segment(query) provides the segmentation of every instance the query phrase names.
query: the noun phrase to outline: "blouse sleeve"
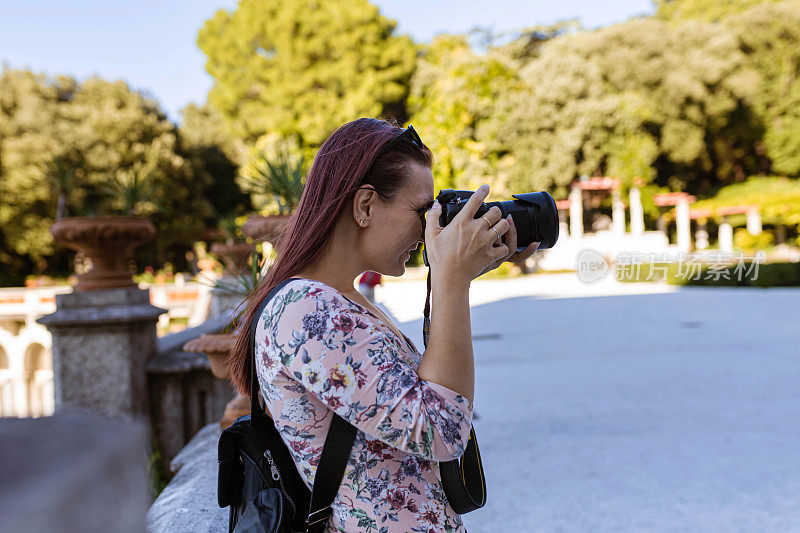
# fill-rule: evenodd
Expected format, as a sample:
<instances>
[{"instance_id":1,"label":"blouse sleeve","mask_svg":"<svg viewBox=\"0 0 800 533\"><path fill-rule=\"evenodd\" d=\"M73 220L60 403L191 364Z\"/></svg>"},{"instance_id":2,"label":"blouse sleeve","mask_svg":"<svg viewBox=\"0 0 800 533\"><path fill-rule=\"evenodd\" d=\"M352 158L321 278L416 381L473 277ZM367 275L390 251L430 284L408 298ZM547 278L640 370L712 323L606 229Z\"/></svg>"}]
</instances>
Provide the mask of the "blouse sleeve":
<instances>
[{"instance_id":1,"label":"blouse sleeve","mask_svg":"<svg viewBox=\"0 0 800 533\"><path fill-rule=\"evenodd\" d=\"M397 343L365 316L364 312L345 299L334 289L313 284L290 283L275 295L266 308L263 316L266 342L272 345L269 353L280 358L284 371L324 404L368 435L400 450L436 461L445 461L457 458L464 452L470 429L472 410L466 398L441 385L420 379L414 367L399 352Z\"/></svg>"}]
</instances>

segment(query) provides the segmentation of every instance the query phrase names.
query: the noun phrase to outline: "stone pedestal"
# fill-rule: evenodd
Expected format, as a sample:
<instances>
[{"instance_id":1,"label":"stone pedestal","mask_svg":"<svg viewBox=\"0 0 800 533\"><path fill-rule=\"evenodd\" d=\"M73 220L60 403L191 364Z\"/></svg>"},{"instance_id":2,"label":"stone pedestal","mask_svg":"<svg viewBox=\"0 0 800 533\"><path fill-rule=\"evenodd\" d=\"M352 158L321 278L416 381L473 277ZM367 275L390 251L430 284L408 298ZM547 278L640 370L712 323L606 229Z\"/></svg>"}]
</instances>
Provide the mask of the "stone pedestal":
<instances>
[{"instance_id":1,"label":"stone pedestal","mask_svg":"<svg viewBox=\"0 0 800 533\"><path fill-rule=\"evenodd\" d=\"M230 426L238 417L250 414L251 410L250 397L245 396L240 393L237 393L236 397L226 404L225 410L222 418L220 421L220 428L224 429Z\"/></svg>"},{"instance_id":2,"label":"stone pedestal","mask_svg":"<svg viewBox=\"0 0 800 533\"><path fill-rule=\"evenodd\" d=\"M149 291L136 288L114 289L78 292L56 295L56 311L37 320L49 329L53 338L53 360L56 412L68 407L83 408L110 416L128 415L148 417L148 394L146 380L146 363L156 352L156 323L159 316L166 311L150 304Z\"/></svg>"}]
</instances>

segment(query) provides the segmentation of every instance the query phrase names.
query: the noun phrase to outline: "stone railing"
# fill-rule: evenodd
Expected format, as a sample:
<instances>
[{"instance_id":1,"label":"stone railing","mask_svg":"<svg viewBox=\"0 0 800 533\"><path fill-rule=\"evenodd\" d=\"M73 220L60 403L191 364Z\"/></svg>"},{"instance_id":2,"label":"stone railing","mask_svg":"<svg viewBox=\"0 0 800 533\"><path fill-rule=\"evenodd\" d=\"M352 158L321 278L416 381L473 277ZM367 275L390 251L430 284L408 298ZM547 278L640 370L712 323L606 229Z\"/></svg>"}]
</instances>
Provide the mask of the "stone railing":
<instances>
[{"instance_id":1,"label":"stone railing","mask_svg":"<svg viewBox=\"0 0 800 533\"><path fill-rule=\"evenodd\" d=\"M228 531L228 518L229 508L219 508L217 501L217 444L221 430L218 422L214 422L202 428L171 462L170 469L177 474L160 494L147 513L147 530L151 533L167 533L187 531L198 533L222 533Z\"/></svg>"},{"instance_id":2,"label":"stone railing","mask_svg":"<svg viewBox=\"0 0 800 533\"><path fill-rule=\"evenodd\" d=\"M236 395L229 381L215 378L211 372L210 363L205 354L185 352L181 349L185 343L204 334L219 333L227 324L226 317L213 317L196 327L162 337L157 340L156 354L147 364L149 402L151 410L152 431L161 452L162 466L166 467L186 443L205 426L214 423L218 426L227 402Z\"/></svg>"}]
</instances>

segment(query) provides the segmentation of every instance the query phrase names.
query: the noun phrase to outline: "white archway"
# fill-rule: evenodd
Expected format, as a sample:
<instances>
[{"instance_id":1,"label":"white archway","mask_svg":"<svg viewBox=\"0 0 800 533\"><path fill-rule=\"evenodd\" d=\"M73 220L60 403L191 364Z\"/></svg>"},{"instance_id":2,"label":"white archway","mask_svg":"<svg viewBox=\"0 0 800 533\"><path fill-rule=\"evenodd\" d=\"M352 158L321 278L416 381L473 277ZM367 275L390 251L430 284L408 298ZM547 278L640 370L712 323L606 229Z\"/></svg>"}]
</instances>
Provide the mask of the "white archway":
<instances>
[{"instance_id":1,"label":"white archway","mask_svg":"<svg viewBox=\"0 0 800 533\"><path fill-rule=\"evenodd\" d=\"M13 382L11 378L10 362L7 353L1 344L0 346L0 416L12 416L16 415L15 408Z\"/></svg>"},{"instance_id":2,"label":"white archway","mask_svg":"<svg viewBox=\"0 0 800 533\"><path fill-rule=\"evenodd\" d=\"M41 343L31 343L25 351L25 382L27 391L28 409L28 415L34 417L52 415L54 409L53 372L51 351L47 349Z\"/></svg>"}]
</instances>

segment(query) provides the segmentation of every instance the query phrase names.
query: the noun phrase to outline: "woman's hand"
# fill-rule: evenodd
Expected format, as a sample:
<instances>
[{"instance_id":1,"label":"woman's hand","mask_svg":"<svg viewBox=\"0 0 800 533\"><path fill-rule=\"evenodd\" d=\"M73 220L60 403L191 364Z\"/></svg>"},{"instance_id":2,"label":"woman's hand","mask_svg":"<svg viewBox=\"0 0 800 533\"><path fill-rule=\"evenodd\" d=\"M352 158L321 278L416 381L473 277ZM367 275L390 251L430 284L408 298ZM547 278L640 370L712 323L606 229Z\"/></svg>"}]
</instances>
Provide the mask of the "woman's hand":
<instances>
[{"instance_id":1,"label":"woman's hand","mask_svg":"<svg viewBox=\"0 0 800 533\"><path fill-rule=\"evenodd\" d=\"M495 261L486 267L478 276L478 277L499 267L503 262L507 261L515 263L521 263L528 259L538 248L540 242L532 242L523 250L517 251L517 231L512 216L508 215L507 219L510 224L510 227L506 235L506 240L508 252L507 255ZM504 244L498 237L492 246L500 246Z\"/></svg>"},{"instance_id":2,"label":"woman's hand","mask_svg":"<svg viewBox=\"0 0 800 533\"><path fill-rule=\"evenodd\" d=\"M485 214L475 219L475 215L489 193L489 185L483 185L467 201L465 205L447 226L443 228L439 225L439 218L442 210L441 205L436 202L426 215L425 248L432 275L446 279L450 283L461 283L466 285L482 273L492 269L507 259L516 256L523 260L530 255L527 249L521 252L516 252L516 230L513 242L514 248L510 248L499 239L510 230L511 224L508 219L502 219L502 211L495 205Z\"/></svg>"}]
</instances>

